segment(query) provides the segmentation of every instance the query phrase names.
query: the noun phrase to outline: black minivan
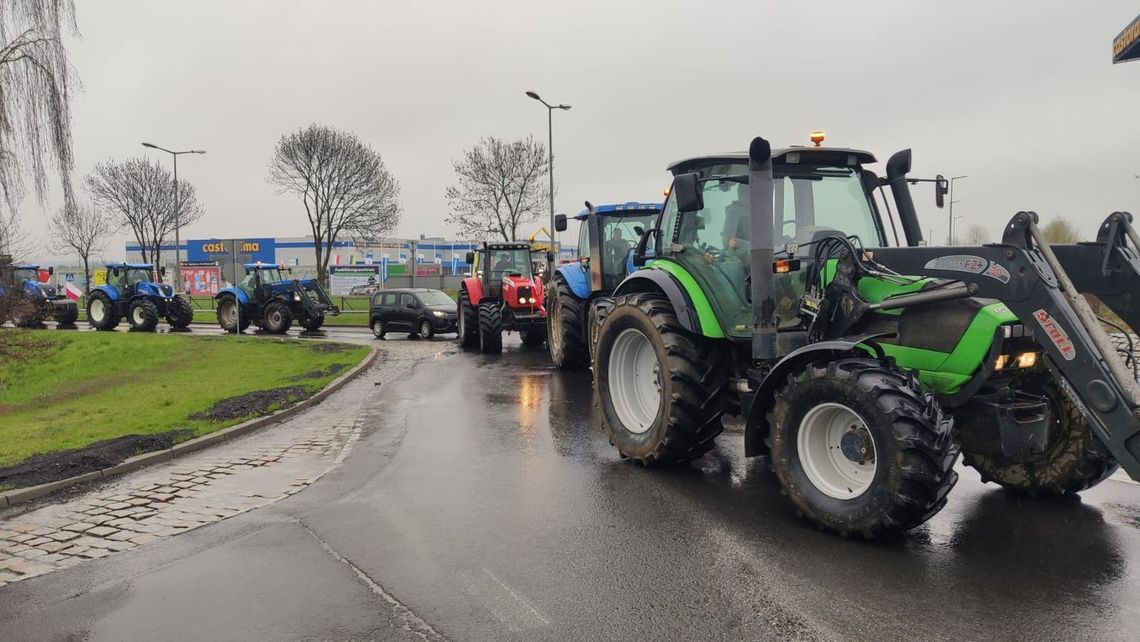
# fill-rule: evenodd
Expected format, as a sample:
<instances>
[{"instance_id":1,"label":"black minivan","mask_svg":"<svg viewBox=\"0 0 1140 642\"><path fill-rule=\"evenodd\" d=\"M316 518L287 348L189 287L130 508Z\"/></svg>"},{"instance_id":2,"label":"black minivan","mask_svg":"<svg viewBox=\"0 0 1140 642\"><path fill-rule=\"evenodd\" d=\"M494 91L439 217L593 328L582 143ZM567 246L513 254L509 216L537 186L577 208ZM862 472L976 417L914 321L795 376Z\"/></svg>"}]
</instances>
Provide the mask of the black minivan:
<instances>
[{"instance_id":1,"label":"black minivan","mask_svg":"<svg viewBox=\"0 0 1140 642\"><path fill-rule=\"evenodd\" d=\"M406 332L413 336L430 339L437 333L457 333L457 307L455 301L445 293L439 290L420 288L383 290L375 293L370 300L369 312L370 326L376 338L382 338L389 332Z\"/></svg>"}]
</instances>

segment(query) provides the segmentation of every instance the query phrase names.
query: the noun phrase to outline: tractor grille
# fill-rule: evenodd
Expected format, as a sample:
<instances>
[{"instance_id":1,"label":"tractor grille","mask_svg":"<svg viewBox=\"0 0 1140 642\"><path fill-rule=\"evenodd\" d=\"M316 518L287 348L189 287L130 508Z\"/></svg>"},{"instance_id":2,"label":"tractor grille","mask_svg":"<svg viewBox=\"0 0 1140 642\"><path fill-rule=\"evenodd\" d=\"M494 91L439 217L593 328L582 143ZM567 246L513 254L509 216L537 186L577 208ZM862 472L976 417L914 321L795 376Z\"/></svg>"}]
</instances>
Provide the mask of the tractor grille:
<instances>
[{"instance_id":1,"label":"tractor grille","mask_svg":"<svg viewBox=\"0 0 1140 642\"><path fill-rule=\"evenodd\" d=\"M517 292L520 299L524 298L529 300L532 295L532 289L528 286L524 286L518 288Z\"/></svg>"}]
</instances>

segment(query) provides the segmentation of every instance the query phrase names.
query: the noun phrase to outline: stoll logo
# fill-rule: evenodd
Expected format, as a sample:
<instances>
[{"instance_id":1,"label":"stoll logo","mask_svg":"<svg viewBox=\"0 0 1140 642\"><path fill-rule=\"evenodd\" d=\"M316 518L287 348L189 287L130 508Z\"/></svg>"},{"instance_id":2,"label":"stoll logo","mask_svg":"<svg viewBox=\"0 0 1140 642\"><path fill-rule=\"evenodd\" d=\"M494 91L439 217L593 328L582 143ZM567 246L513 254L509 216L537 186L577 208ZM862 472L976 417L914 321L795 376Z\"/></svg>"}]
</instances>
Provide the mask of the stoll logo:
<instances>
[{"instance_id":1,"label":"stoll logo","mask_svg":"<svg viewBox=\"0 0 1140 642\"><path fill-rule=\"evenodd\" d=\"M1065 360L1070 361L1074 359L1076 355L1075 348L1064 330L1044 309L1034 312L1034 316L1049 337L1061 353Z\"/></svg>"}]
</instances>

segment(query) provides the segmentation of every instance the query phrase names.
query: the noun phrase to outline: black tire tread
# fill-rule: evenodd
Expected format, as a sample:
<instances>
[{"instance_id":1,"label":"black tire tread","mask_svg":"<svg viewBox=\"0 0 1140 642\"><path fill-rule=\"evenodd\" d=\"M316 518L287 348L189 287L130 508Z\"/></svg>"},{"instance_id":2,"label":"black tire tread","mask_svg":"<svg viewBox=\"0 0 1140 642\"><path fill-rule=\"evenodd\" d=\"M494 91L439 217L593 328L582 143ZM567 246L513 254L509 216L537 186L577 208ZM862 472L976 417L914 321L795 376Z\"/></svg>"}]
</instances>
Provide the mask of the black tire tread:
<instances>
[{"instance_id":1,"label":"black tire tread","mask_svg":"<svg viewBox=\"0 0 1140 642\"><path fill-rule=\"evenodd\" d=\"M479 319L477 310L470 300L468 293L466 289L461 289L459 296L458 307L457 313L463 318L464 332L460 332L458 337L461 347L466 349L475 347L479 341Z\"/></svg>"},{"instance_id":2,"label":"black tire tread","mask_svg":"<svg viewBox=\"0 0 1140 642\"><path fill-rule=\"evenodd\" d=\"M486 302L480 304L478 308L478 325L480 350L484 353L498 353L502 351L502 311L498 302Z\"/></svg>"},{"instance_id":3,"label":"black tire tread","mask_svg":"<svg viewBox=\"0 0 1140 642\"><path fill-rule=\"evenodd\" d=\"M110 300L109 296L99 291L91 293L88 305L88 320L91 326L97 330L106 331L114 329L118 324L120 320L117 313L116 304ZM96 299L101 299L108 312L103 321L97 324L92 319L90 313L90 302Z\"/></svg>"},{"instance_id":4,"label":"black tire tread","mask_svg":"<svg viewBox=\"0 0 1140 642\"><path fill-rule=\"evenodd\" d=\"M177 329L182 329L187 327L192 323L194 312L193 307L188 299L182 296L174 296L169 305L167 320L171 327Z\"/></svg>"},{"instance_id":5,"label":"black tire tread","mask_svg":"<svg viewBox=\"0 0 1140 642\"><path fill-rule=\"evenodd\" d=\"M152 331L156 328L160 316L157 306L151 301L146 299L142 299L132 303L128 311L128 321L133 331L147 332ZM134 308L142 309L145 320L140 324L136 324L134 320Z\"/></svg>"},{"instance_id":6,"label":"black tire tread","mask_svg":"<svg viewBox=\"0 0 1140 642\"><path fill-rule=\"evenodd\" d=\"M556 274L551 285L551 300L548 306L548 335L552 337L555 332L560 333L562 350L560 356L551 351L551 357L557 367L564 368L583 368L589 366L588 328L584 327L583 306L587 303L576 296L565 279L561 274ZM559 329L553 327L553 306L557 306L561 321Z\"/></svg>"}]
</instances>

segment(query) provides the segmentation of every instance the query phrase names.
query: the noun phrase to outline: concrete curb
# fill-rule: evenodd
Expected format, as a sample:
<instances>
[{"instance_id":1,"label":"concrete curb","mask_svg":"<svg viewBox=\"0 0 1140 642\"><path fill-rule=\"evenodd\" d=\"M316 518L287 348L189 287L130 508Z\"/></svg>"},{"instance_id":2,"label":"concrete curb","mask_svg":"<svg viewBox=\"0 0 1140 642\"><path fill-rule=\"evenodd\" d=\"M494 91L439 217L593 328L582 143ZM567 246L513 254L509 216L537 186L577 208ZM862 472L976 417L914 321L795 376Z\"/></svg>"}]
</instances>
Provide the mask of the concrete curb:
<instances>
[{"instance_id":1,"label":"concrete curb","mask_svg":"<svg viewBox=\"0 0 1140 642\"><path fill-rule=\"evenodd\" d=\"M150 452L129 458L114 466L65 479L30 487L12 490L0 493L0 509L29 501L74 485L112 477L137 470L155 463L165 462L247 434L263 427L280 422L316 405L345 385L374 363L379 354L378 348L371 348L370 354L359 364L308 398L294 405L264 417L260 417L175 445L169 449Z\"/></svg>"}]
</instances>

